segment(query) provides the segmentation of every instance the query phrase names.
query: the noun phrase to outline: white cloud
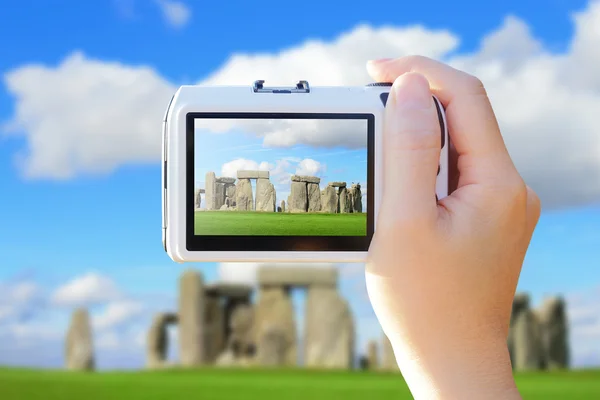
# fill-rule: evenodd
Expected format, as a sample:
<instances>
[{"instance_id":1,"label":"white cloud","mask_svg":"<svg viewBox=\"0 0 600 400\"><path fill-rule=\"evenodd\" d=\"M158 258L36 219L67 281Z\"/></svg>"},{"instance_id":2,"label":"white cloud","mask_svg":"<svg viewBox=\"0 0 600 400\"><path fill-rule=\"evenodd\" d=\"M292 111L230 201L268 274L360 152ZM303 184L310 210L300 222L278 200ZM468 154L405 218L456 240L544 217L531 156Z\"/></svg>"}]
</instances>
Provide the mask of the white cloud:
<instances>
[{"instance_id":1,"label":"white cloud","mask_svg":"<svg viewBox=\"0 0 600 400\"><path fill-rule=\"evenodd\" d=\"M19 303L25 303L33 300L40 295L41 289L38 284L32 281L25 281L19 281L12 284L4 283L0 283L0 301L4 302Z\"/></svg>"},{"instance_id":2,"label":"white cloud","mask_svg":"<svg viewBox=\"0 0 600 400\"><path fill-rule=\"evenodd\" d=\"M257 272L265 263L248 263L226 262L218 263L218 281L251 285L257 285ZM334 266L333 264L313 263L302 264L302 265L309 268L321 268ZM277 267L282 268L287 268L295 266L297 264L277 264Z\"/></svg>"},{"instance_id":3,"label":"white cloud","mask_svg":"<svg viewBox=\"0 0 600 400\"><path fill-rule=\"evenodd\" d=\"M31 282L21 282L10 289L10 295L15 301L20 302L24 302L32 300L35 296L39 294L40 290L39 286L35 283Z\"/></svg>"},{"instance_id":4,"label":"white cloud","mask_svg":"<svg viewBox=\"0 0 600 400\"><path fill-rule=\"evenodd\" d=\"M256 170L267 171L271 170L273 166L267 162L264 161L258 164L256 161L240 158L235 160L228 162L223 165L221 169L221 176L228 177L237 178L237 171L242 170Z\"/></svg>"},{"instance_id":5,"label":"white cloud","mask_svg":"<svg viewBox=\"0 0 600 400\"><path fill-rule=\"evenodd\" d=\"M481 48L471 54L458 53L459 38L448 31L435 31L422 27L372 27L361 25L331 41L311 40L272 54L233 54L226 63L201 82L209 84L249 84L258 76L273 84L294 82L300 78L307 79L314 85L362 85L369 81L364 64L367 59L412 54L420 54L445 61L475 74L484 81L494 105L511 155L528 183L539 193L545 208L596 202L600 196L600 141L595 112L600 106L600 56L595 50L600 34L595 28L600 22L600 2L592 1L586 10L574 15L575 30L566 54L553 54L533 36L526 22L509 16L500 28L483 39ZM157 162L160 152L160 119L176 87L149 68L93 60L75 52L58 66L26 65L4 75L7 88L16 100L15 113L7 125L27 138L27 151L20 155L19 164L24 175L31 178L69 178L84 174L108 173L127 163ZM283 129L261 130L264 146L288 146L293 143L330 146L339 143L339 130L316 135L314 127L282 136Z\"/></svg>"},{"instance_id":6,"label":"white cloud","mask_svg":"<svg viewBox=\"0 0 600 400\"><path fill-rule=\"evenodd\" d=\"M166 81L150 68L126 66L116 62L102 62L85 57L81 52L75 52L56 67L33 64L24 66L6 74L4 78L8 91L16 97L15 113L5 127L9 133L25 135L27 142L27 150L18 154L17 161L23 175L28 178L68 179L83 174L104 174L114 171L117 167L131 163L155 163L160 157L160 122L170 99L176 89L174 85Z\"/></svg>"},{"instance_id":7,"label":"white cloud","mask_svg":"<svg viewBox=\"0 0 600 400\"><path fill-rule=\"evenodd\" d=\"M64 363L64 341L74 307L86 306L90 312L94 345L99 368L138 368L144 365L144 347L147 333L153 313L176 309L176 296L157 294L142 296L133 296L117 288L112 279L98 274L90 273L70 280L53 290L48 290L32 279L16 279L0 283L0 365L13 365L37 367L61 367ZM173 328L170 328L170 341L176 343L173 338ZM170 354L177 349L171 345Z\"/></svg>"},{"instance_id":8,"label":"white cloud","mask_svg":"<svg viewBox=\"0 0 600 400\"><path fill-rule=\"evenodd\" d=\"M14 338L16 344L23 347L27 347L39 342L63 339L65 332L57 328L44 323L34 322L29 322L25 323L15 323L8 326L3 330Z\"/></svg>"},{"instance_id":9,"label":"white cloud","mask_svg":"<svg viewBox=\"0 0 600 400\"><path fill-rule=\"evenodd\" d=\"M47 307L47 292L38 283L31 279L17 279L0 282L0 343L7 343L10 348L0 345L0 354L21 349L30 349L41 342L58 340L65 333L52 317L52 310ZM0 357L0 363L4 357Z\"/></svg>"},{"instance_id":10,"label":"white cloud","mask_svg":"<svg viewBox=\"0 0 600 400\"><path fill-rule=\"evenodd\" d=\"M365 62L370 59L411 54L420 54L434 58L440 58L449 52L455 50L460 40L453 34L444 30L430 30L420 26L404 27L393 27L389 26L377 28L366 25L361 25L350 31L345 32L332 41L310 40L273 54L233 54L226 64L202 82L209 84L238 84L247 85L259 77L266 80L266 84L281 84L290 85L304 78L314 85L363 85L370 80L365 69Z\"/></svg>"},{"instance_id":11,"label":"white cloud","mask_svg":"<svg viewBox=\"0 0 600 400\"><path fill-rule=\"evenodd\" d=\"M218 276L220 281L231 283L254 285L257 283L257 272L261 264L257 263L247 263L223 262L218 265Z\"/></svg>"},{"instance_id":12,"label":"white cloud","mask_svg":"<svg viewBox=\"0 0 600 400\"><path fill-rule=\"evenodd\" d=\"M266 161L258 162L257 161L240 158L223 164L221 168L221 176L236 178L238 170L254 170L269 171L270 180L276 185L289 185L292 174L318 176L320 173L326 171L326 165L313 159L299 159L285 158L276 160L274 165Z\"/></svg>"},{"instance_id":13,"label":"white cloud","mask_svg":"<svg viewBox=\"0 0 600 400\"><path fill-rule=\"evenodd\" d=\"M241 130L247 134L251 134L261 139L264 148L289 148L299 144L316 147L326 147L330 148L340 146L351 149L367 148L367 123L363 120L331 120L327 119L315 120L294 119L284 120L270 120L198 119L195 122L197 132L201 134L223 134L233 131L237 132Z\"/></svg>"},{"instance_id":14,"label":"white cloud","mask_svg":"<svg viewBox=\"0 0 600 400\"><path fill-rule=\"evenodd\" d=\"M101 334L95 342L95 347L101 350L106 350L104 349L113 350L118 349L121 347L123 340L117 333L113 331L109 331Z\"/></svg>"},{"instance_id":15,"label":"white cloud","mask_svg":"<svg viewBox=\"0 0 600 400\"><path fill-rule=\"evenodd\" d=\"M600 2L593 2L584 17L578 20L578 29L572 43L571 52L564 55L553 55L544 50L529 34L524 23L512 18L507 19L503 27L484 42L483 47L478 53L454 58L451 63L456 67L474 73L485 83L496 112L507 145L518 168L528 183L539 193L546 208L597 202L600 197L600 137L595 118L595 112L600 106L600 85L593 84L600 81L600 56L594 66L574 61L583 57L575 51L577 43L600 39L600 34L589 29L585 24L597 25L600 21ZM583 75L595 75L587 86L577 77Z\"/></svg>"},{"instance_id":16,"label":"white cloud","mask_svg":"<svg viewBox=\"0 0 600 400\"><path fill-rule=\"evenodd\" d=\"M569 337L571 348L573 365L582 367L592 365L600 365L600 286L591 290L583 291L567 297L567 315L569 322Z\"/></svg>"},{"instance_id":17,"label":"white cloud","mask_svg":"<svg viewBox=\"0 0 600 400\"><path fill-rule=\"evenodd\" d=\"M28 317L43 305L43 291L37 283L27 280L22 280L11 283L7 282L4 283L0 282L0 324L12 321L19 321Z\"/></svg>"},{"instance_id":18,"label":"white cloud","mask_svg":"<svg viewBox=\"0 0 600 400\"><path fill-rule=\"evenodd\" d=\"M57 289L52 296L52 300L54 304L64 306L77 306L95 304L108 302L120 298L121 294L113 281L107 277L94 273L87 274L76 278Z\"/></svg>"},{"instance_id":19,"label":"white cloud","mask_svg":"<svg viewBox=\"0 0 600 400\"><path fill-rule=\"evenodd\" d=\"M303 159L298 165L296 169L296 175L320 176L318 175L326 170L325 165L315 160L311 159Z\"/></svg>"},{"instance_id":20,"label":"white cloud","mask_svg":"<svg viewBox=\"0 0 600 400\"><path fill-rule=\"evenodd\" d=\"M184 3L179 1L163 0L157 0L157 4L158 4L165 20L168 24L176 28L180 28L188 24L190 20L191 16L191 11L189 7Z\"/></svg>"},{"instance_id":21,"label":"white cloud","mask_svg":"<svg viewBox=\"0 0 600 400\"><path fill-rule=\"evenodd\" d=\"M252 133L264 137L263 142L265 147L280 148L288 148L300 144L317 147L334 147L341 146L352 149L361 148L366 148L367 142L367 128L366 121L356 120L280 120L278 129L273 126L262 124L255 129Z\"/></svg>"},{"instance_id":22,"label":"white cloud","mask_svg":"<svg viewBox=\"0 0 600 400\"><path fill-rule=\"evenodd\" d=\"M143 312L145 310L143 304L137 301L129 300L119 300L107 304L103 312L93 318L93 327L101 330L113 328L118 325L129 322L134 318L140 316Z\"/></svg>"},{"instance_id":23,"label":"white cloud","mask_svg":"<svg viewBox=\"0 0 600 400\"><path fill-rule=\"evenodd\" d=\"M281 189L285 190L289 189L289 184L291 180L292 173L291 172L292 164L297 162L299 162L295 159L284 158L275 162L275 167L271 170L270 175L271 180L279 191ZM283 185L287 186L284 188L280 187Z\"/></svg>"}]
</instances>

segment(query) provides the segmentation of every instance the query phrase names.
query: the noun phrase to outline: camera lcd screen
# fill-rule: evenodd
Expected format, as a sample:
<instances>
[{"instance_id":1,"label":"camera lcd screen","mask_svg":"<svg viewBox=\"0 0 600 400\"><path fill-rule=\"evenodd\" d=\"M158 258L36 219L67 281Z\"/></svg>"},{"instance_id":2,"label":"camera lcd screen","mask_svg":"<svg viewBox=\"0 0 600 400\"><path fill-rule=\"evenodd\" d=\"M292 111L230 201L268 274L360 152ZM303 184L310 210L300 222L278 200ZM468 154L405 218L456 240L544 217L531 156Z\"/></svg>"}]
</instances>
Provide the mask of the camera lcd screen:
<instances>
[{"instance_id":1,"label":"camera lcd screen","mask_svg":"<svg viewBox=\"0 0 600 400\"><path fill-rule=\"evenodd\" d=\"M187 238L188 250L222 251L367 251L373 231L373 211L372 198L374 171L374 117L370 114L225 113L224 113L192 113L187 115Z\"/></svg>"}]
</instances>

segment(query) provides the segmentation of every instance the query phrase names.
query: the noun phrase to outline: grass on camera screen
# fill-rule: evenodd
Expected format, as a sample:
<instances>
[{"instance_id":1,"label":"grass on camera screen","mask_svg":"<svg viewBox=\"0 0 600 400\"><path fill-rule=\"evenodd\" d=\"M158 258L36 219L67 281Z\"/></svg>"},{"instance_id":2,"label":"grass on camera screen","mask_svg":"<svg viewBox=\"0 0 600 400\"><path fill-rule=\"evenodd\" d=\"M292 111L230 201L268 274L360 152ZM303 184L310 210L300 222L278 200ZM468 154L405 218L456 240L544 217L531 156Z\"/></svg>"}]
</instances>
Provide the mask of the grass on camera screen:
<instances>
[{"instance_id":1,"label":"grass on camera screen","mask_svg":"<svg viewBox=\"0 0 600 400\"><path fill-rule=\"evenodd\" d=\"M368 121L364 119L218 119L196 118L194 122L194 235L202 236L367 236L367 172Z\"/></svg>"}]
</instances>

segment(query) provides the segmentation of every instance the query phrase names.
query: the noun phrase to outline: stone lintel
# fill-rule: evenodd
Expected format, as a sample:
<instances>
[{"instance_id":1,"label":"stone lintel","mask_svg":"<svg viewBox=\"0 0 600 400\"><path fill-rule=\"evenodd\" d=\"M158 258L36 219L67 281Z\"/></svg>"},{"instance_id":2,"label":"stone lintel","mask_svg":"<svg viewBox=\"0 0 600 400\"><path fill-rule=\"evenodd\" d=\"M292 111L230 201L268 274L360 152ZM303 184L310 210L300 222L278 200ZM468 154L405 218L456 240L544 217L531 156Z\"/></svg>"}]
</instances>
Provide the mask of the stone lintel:
<instances>
[{"instance_id":1,"label":"stone lintel","mask_svg":"<svg viewBox=\"0 0 600 400\"><path fill-rule=\"evenodd\" d=\"M518 304L525 307L529 307L530 303L530 299L528 294L526 293L516 293L513 302L516 304Z\"/></svg>"},{"instance_id":2,"label":"stone lintel","mask_svg":"<svg viewBox=\"0 0 600 400\"><path fill-rule=\"evenodd\" d=\"M334 267L312 267L304 265L266 264L259 268L257 275L259 286L322 286L337 287L338 275L338 270Z\"/></svg>"},{"instance_id":3,"label":"stone lintel","mask_svg":"<svg viewBox=\"0 0 600 400\"><path fill-rule=\"evenodd\" d=\"M335 182L329 182L328 184L329 186L338 187L346 187L347 185L347 183L345 182L337 181Z\"/></svg>"},{"instance_id":4,"label":"stone lintel","mask_svg":"<svg viewBox=\"0 0 600 400\"><path fill-rule=\"evenodd\" d=\"M210 284L205 287L206 293L209 296L220 296L232 298L247 298L251 295L253 291L253 287L249 285L220 282Z\"/></svg>"},{"instance_id":5,"label":"stone lintel","mask_svg":"<svg viewBox=\"0 0 600 400\"><path fill-rule=\"evenodd\" d=\"M230 184L234 184L236 180L236 178L226 177L218 177L217 179L216 177L216 182L219 183Z\"/></svg>"},{"instance_id":6,"label":"stone lintel","mask_svg":"<svg viewBox=\"0 0 600 400\"><path fill-rule=\"evenodd\" d=\"M291 177L291 181L298 182L314 183L319 184L320 182L320 178L313 176L294 175Z\"/></svg>"},{"instance_id":7,"label":"stone lintel","mask_svg":"<svg viewBox=\"0 0 600 400\"><path fill-rule=\"evenodd\" d=\"M269 179L270 176L269 171L246 170L240 170L238 171L237 172L237 178L240 179L258 179L262 178L265 179Z\"/></svg>"},{"instance_id":8,"label":"stone lintel","mask_svg":"<svg viewBox=\"0 0 600 400\"><path fill-rule=\"evenodd\" d=\"M156 313L154 317L154 321L158 323L167 325L170 324L177 324L179 319L177 313L167 312L158 312L160 313Z\"/></svg>"}]
</instances>

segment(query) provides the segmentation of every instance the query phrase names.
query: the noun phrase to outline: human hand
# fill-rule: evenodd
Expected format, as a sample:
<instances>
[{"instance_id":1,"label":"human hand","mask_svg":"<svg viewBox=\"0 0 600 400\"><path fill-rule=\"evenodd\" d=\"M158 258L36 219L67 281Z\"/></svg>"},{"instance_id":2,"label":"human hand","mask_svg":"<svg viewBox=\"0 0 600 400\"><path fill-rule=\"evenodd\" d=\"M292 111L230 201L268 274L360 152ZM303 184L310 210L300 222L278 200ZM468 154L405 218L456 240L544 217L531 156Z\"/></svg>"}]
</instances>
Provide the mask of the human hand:
<instances>
[{"instance_id":1,"label":"human hand","mask_svg":"<svg viewBox=\"0 0 600 400\"><path fill-rule=\"evenodd\" d=\"M520 398L512 376L507 340L512 303L524 258L540 213L539 199L519 175L507 151L485 90L479 79L430 59L412 56L370 63L367 68L374 80L381 82L394 82L387 102L383 140L383 196L366 268L367 289L375 312L394 349L398 364L415 398L440 399L495 399ZM455 192L437 203L434 196L441 144L439 125L431 93L436 95L445 107L450 136L458 156L459 178Z\"/></svg>"}]
</instances>

